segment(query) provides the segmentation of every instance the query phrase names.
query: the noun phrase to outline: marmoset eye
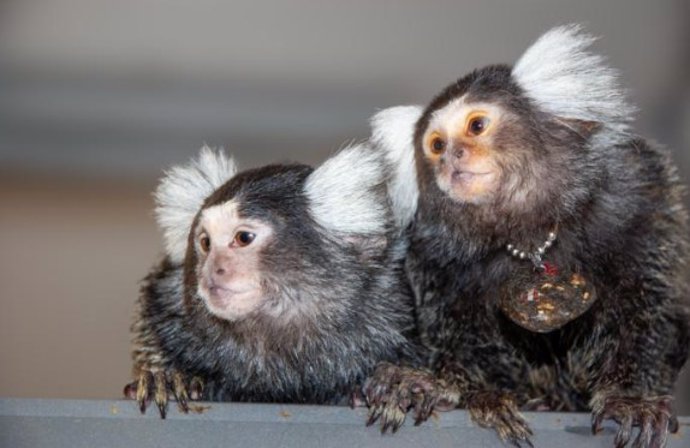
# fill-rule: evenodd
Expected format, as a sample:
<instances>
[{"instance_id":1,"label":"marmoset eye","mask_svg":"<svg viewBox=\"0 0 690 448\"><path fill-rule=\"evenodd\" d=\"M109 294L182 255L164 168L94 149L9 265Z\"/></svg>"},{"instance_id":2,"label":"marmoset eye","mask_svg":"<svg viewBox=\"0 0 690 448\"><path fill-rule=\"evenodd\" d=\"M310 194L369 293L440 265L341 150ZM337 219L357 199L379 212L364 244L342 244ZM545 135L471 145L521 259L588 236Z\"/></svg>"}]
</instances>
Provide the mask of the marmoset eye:
<instances>
[{"instance_id":1,"label":"marmoset eye","mask_svg":"<svg viewBox=\"0 0 690 448\"><path fill-rule=\"evenodd\" d=\"M247 231L241 231L236 233L234 240L236 244L240 247L244 247L252 243L256 236L255 234Z\"/></svg>"},{"instance_id":2,"label":"marmoset eye","mask_svg":"<svg viewBox=\"0 0 690 448\"><path fill-rule=\"evenodd\" d=\"M204 253L208 253L210 250L211 242L210 238L206 233L202 233L199 237L199 244L201 249Z\"/></svg>"},{"instance_id":3,"label":"marmoset eye","mask_svg":"<svg viewBox=\"0 0 690 448\"><path fill-rule=\"evenodd\" d=\"M488 128L490 121L488 117L484 116L476 116L471 118L468 124L468 128L467 129L469 134L476 136L480 135Z\"/></svg>"},{"instance_id":4,"label":"marmoset eye","mask_svg":"<svg viewBox=\"0 0 690 448\"><path fill-rule=\"evenodd\" d=\"M432 151L439 154L443 152L446 146L446 144L444 140L439 137L437 137L432 140L431 147Z\"/></svg>"}]
</instances>

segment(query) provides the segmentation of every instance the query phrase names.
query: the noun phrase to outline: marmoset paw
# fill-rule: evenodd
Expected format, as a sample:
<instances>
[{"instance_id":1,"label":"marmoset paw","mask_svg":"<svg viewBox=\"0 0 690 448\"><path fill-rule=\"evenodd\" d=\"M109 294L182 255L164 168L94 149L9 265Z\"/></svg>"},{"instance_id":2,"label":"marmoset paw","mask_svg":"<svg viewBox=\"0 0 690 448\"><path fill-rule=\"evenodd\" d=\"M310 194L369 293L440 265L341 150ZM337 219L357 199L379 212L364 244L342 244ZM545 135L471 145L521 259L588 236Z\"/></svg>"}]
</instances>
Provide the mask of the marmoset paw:
<instances>
[{"instance_id":1,"label":"marmoset paw","mask_svg":"<svg viewBox=\"0 0 690 448\"><path fill-rule=\"evenodd\" d=\"M404 367L400 367L389 363L382 363L365 383L363 391L367 404L370 408L368 426L380 421L383 434L389 430L396 432L404 422L408 411L413 410L415 417L415 424L418 425L427 420L434 410L443 411L457 407L458 401L436 377L427 371Z\"/></svg>"},{"instance_id":2,"label":"marmoset paw","mask_svg":"<svg viewBox=\"0 0 690 448\"><path fill-rule=\"evenodd\" d=\"M631 446L635 448L660 448L665 447L669 432L674 433L678 431L678 421L673 412L671 404L673 399L671 396L645 397L631 397L610 395L593 400L592 429L593 434L598 433L604 420L610 419L615 421L620 425L615 438L615 448L621 448L627 446L632 439L633 427L637 426L641 429Z\"/></svg>"},{"instance_id":3,"label":"marmoset paw","mask_svg":"<svg viewBox=\"0 0 690 448\"><path fill-rule=\"evenodd\" d=\"M160 370L156 371L142 370L139 375L138 380L128 384L124 387L124 393L125 397L136 400L142 413L145 413L147 407L152 397L159 410L161 418L165 418L167 413L167 408L169 396L175 399L181 412L187 413L190 410L188 404L190 400L197 400L201 399L203 390L203 383L200 378L194 377L188 382L184 375L175 371L164 371Z\"/></svg>"},{"instance_id":4,"label":"marmoset paw","mask_svg":"<svg viewBox=\"0 0 690 448\"><path fill-rule=\"evenodd\" d=\"M468 410L474 422L483 427L495 429L503 442L508 442L517 447L526 446L533 447L530 438L533 434L526 421L520 414L514 398L510 395L505 393L494 391L485 391L472 394L468 400Z\"/></svg>"}]
</instances>

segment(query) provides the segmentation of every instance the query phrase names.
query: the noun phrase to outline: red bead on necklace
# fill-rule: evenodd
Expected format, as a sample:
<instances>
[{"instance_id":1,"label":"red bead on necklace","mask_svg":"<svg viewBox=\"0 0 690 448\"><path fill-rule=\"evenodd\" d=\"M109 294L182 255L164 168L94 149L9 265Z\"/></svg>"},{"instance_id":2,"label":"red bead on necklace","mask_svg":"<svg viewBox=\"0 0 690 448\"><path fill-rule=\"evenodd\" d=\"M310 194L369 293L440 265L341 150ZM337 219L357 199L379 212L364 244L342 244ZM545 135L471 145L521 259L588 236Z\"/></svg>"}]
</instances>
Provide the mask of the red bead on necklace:
<instances>
[{"instance_id":1,"label":"red bead on necklace","mask_svg":"<svg viewBox=\"0 0 690 448\"><path fill-rule=\"evenodd\" d=\"M558 267L554 264L549 262L544 262L543 265L543 273L548 276L550 277L554 277L558 276L559 272L559 271Z\"/></svg>"}]
</instances>

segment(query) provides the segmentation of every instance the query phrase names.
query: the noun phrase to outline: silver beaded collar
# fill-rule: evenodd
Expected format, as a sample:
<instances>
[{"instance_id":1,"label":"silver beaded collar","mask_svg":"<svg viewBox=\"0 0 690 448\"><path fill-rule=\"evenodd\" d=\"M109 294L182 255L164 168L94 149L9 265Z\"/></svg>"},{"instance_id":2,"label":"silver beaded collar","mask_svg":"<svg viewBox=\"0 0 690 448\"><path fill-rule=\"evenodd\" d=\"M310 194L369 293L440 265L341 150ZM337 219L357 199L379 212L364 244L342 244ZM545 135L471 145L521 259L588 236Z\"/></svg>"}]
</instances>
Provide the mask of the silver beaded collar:
<instances>
[{"instance_id":1,"label":"silver beaded collar","mask_svg":"<svg viewBox=\"0 0 690 448\"><path fill-rule=\"evenodd\" d=\"M549 233L545 242L535 250L531 252L519 249L513 244L509 244L505 247L513 257L521 260L530 259L537 269L544 270L544 264L542 259L547 250L551 247L557 238L556 230Z\"/></svg>"}]
</instances>

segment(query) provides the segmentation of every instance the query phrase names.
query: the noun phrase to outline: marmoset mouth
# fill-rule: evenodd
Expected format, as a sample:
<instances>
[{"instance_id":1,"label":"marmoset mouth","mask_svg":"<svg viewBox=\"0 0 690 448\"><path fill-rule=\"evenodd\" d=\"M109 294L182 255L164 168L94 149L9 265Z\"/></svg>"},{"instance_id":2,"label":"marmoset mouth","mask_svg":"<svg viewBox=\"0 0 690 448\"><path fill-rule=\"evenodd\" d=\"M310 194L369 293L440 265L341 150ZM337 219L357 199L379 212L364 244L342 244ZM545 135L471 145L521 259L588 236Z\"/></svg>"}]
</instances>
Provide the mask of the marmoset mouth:
<instances>
[{"instance_id":1,"label":"marmoset mouth","mask_svg":"<svg viewBox=\"0 0 690 448\"><path fill-rule=\"evenodd\" d=\"M216 285L209 287L209 293L212 295L238 295L249 292L253 291L253 289L236 289L228 288Z\"/></svg>"},{"instance_id":2,"label":"marmoset mouth","mask_svg":"<svg viewBox=\"0 0 690 448\"><path fill-rule=\"evenodd\" d=\"M253 288L235 289L225 287L214 284L207 287L209 304L215 307L222 308L226 308L231 305L231 303L242 299L255 291Z\"/></svg>"},{"instance_id":3,"label":"marmoset mouth","mask_svg":"<svg viewBox=\"0 0 690 448\"><path fill-rule=\"evenodd\" d=\"M452 181L463 181L470 180L476 177L480 177L490 175L494 173L490 172L479 172L463 171L457 170L452 173L451 177Z\"/></svg>"},{"instance_id":4,"label":"marmoset mouth","mask_svg":"<svg viewBox=\"0 0 690 448\"><path fill-rule=\"evenodd\" d=\"M452 199L459 202L466 202L477 203L483 200L488 195L492 195L496 187L497 172L493 171L471 171L463 169L453 169L451 171L438 175L437 180L438 186Z\"/></svg>"}]
</instances>

